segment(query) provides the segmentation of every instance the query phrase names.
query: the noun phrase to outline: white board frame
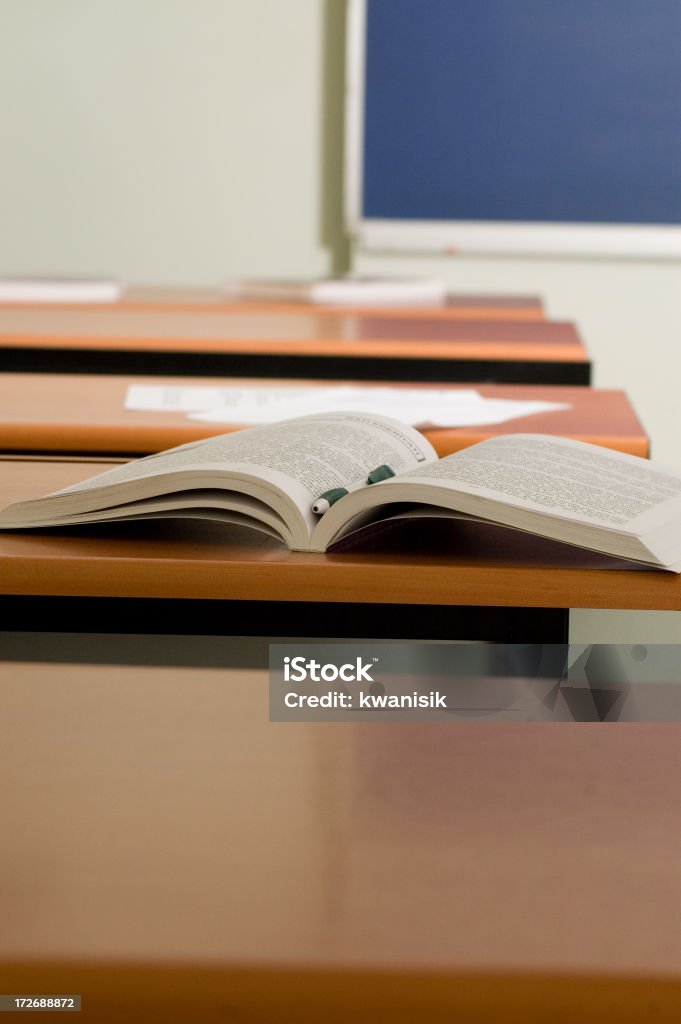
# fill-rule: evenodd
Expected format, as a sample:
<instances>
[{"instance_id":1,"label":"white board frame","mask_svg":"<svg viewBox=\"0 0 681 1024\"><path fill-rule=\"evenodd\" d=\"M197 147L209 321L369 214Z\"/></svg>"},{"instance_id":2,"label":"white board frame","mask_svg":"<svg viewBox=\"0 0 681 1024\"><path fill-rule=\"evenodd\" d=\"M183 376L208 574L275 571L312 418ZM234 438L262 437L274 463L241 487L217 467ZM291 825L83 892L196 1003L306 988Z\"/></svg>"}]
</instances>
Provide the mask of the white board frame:
<instances>
[{"instance_id":1,"label":"white board frame","mask_svg":"<svg viewBox=\"0 0 681 1024\"><path fill-rule=\"evenodd\" d=\"M344 209L346 230L351 238L360 248L372 251L453 254L587 256L621 258L677 259L681 257L681 225L566 223L502 221L457 221L366 218L363 214L363 155L365 84L366 0L347 0L344 183Z\"/></svg>"}]
</instances>

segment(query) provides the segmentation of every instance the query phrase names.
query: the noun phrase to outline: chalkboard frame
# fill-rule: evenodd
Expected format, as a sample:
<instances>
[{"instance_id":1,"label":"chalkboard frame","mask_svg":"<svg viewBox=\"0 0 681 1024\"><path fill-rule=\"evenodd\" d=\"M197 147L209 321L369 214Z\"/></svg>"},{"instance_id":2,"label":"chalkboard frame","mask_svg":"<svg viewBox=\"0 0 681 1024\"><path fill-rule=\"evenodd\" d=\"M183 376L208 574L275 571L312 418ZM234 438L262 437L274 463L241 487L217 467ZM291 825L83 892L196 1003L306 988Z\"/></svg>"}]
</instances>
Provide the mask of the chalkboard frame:
<instances>
[{"instance_id":1,"label":"chalkboard frame","mask_svg":"<svg viewBox=\"0 0 681 1024\"><path fill-rule=\"evenodd\" d=\"M344 195L345 224L349 236L360 248L372 251L459 254L590 256L626 258L678 259L681 255L681 224L568 223L504 221L385 219L365 216L363 209L365 71L368 0L347 0Z\"/></svg>"}]
</instances>

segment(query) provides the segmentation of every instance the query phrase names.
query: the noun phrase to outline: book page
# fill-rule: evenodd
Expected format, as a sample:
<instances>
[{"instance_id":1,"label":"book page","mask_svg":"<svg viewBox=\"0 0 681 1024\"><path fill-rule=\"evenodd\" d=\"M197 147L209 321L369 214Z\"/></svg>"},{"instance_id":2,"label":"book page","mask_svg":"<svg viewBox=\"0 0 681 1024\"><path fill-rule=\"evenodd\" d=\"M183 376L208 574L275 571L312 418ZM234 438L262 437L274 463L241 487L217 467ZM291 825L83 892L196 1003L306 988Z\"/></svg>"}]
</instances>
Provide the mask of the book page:
<instances>
[{"instance_id":1,"label":"book page","mask_svg":"<svg viewBox=\"0 0 681 1024\"><path fill-rule=\"evenodd\" d=\"M285 519L300 544L316 522L311 510L312 502L333 488L355 489L366 484L368 474L380 466L388 464L397 475L437 458L434 449L424 437L410 427L385 417L348 413L334 413L312 416L208 439L122 465L43 498L13 506L0 517L0 524L14 525L18 514L29 518L33 525L39 525L38 519L81 514L182 489L189 491L185 504L191 506L191 490L214 487L242 492L266 503Z\"/></svg>"},{"instance_id":2,"label":"book page","mask_svg":"<svg viewBox=\"0 0 681 1024\"><path fill-rule=\"evenodd\" d=\"M367 474L380 465L387 464L398 474L437 457L430 443L416 431L387 417L338 412L311 416L220 436L186 445L128 463L58 493L69 493L107 484L142 478L150 474L211 465L227 470L236 465L257 467L262 470L274 470L302 486L307 497L315 497L332 487L357 485L365 482Z\"/></svg>"},{"instance_id":3,"label":"book page","mask_svg":"<svg viewBox=\"0 0 681 1024\"><path fill-rule=\"evenodd\" d=\"M515 506L622 531L642 534L668 521L676 509L681 514L681 472L656 466L638 457L563 438L534 435L509 435L472 446L409 475L409 479L451 485L456 489L486 496Z\"/></svg>"}]
</instances>

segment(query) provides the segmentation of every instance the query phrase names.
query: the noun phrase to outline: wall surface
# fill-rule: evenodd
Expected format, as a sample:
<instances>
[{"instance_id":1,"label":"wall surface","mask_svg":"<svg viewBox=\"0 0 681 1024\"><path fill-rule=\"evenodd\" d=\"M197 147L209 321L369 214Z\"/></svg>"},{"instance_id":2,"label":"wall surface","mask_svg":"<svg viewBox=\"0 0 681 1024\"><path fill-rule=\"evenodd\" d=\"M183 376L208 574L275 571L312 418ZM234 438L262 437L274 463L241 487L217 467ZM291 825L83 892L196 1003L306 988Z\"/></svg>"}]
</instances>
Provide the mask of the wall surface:
<instances>
[{"instance_id":1,"label":"wall surface","mask_svg":"<svg viewBox=\"0 0 681 1024\"><path fill-rule=\"evenodd\" d=\"M135 283L213 284L240 275L315 276L346 270L350 262L341 222L344 0L74 0L4 0L0 7L0 122L3 126L0 168L0 274L114 274ZM576 321L594 360L596 385L626 388L651 437L655 458L681 465L679 390L681 375L681 264L566 260L406 258L355 254L351 266L361 272L438 274L455 290L541 293L550 316ZM681 615L574 617L580 640L612 639L617 621L624 640L637 628L640 639L681 640Z\"/></svg>"},{"instance_id":2,"label":"wall surface","mask_svg":"<svg viewBox=\"0 0 681 1024\"><path fill-rule=\"evenodd\" d=\"M340 222L340 125L329 109L342 110L343 3L318 0L20 0L4 0L0 8L0 120L2 124L2 158L0 162L0 273L113 273L133 282L216 283L235 274L319 275L332 271L345 251Z\"/></svg>"}]
</instances>

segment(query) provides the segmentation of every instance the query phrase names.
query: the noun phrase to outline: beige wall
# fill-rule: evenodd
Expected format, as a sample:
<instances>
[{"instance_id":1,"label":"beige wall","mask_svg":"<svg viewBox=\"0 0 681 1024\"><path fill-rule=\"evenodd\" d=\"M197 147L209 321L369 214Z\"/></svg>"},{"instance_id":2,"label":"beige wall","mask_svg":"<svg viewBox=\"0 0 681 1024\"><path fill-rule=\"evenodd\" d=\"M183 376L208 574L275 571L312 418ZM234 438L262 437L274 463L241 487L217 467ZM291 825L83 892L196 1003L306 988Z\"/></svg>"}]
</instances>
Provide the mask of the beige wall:
<instances>
[{"instance_id":1,"label":"beige wall","mask_svg":"<svg viewBox=\"0 0 681 1024\"><path fill-rule=\"evenodd\" d=\"M214 283L234 275L318 275L345 270L349 259L341 228L343 0L1 0L0 5L0 122L3 128L0 167L0 273L113 273L133 282ZM681 264L570 260L401 258L354 255L354 269L444 275L454 289L542 293L550 316L576 320L595 361L597 385L626 388L648 429L656 458L681 464L678 394L681 377ZM681 615L636 616L634 624L647 639L681 640ZM604 616L575 616L575 628L599 631L607 626ZM623 640L632 635L632 619L609 616L607 628L620 621Z\"/></svg>"},{"instance_id":2,"label":"beige wall","mask_svg":"<svg viewBox=\"0 0 681 1024\"><path fill-rule=\"evenodd\" d=\"M235 274L325 274L336 266L344 251L340 227L340 135L338 119L342 101L343 3L323 0L2 0L0 7L0 122L2 126L2 158L0 162L0 273L113 273L137 282L213 283Z\"/></svg>"}]
</instances>

